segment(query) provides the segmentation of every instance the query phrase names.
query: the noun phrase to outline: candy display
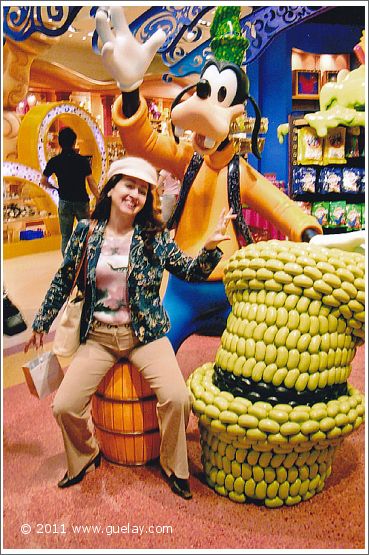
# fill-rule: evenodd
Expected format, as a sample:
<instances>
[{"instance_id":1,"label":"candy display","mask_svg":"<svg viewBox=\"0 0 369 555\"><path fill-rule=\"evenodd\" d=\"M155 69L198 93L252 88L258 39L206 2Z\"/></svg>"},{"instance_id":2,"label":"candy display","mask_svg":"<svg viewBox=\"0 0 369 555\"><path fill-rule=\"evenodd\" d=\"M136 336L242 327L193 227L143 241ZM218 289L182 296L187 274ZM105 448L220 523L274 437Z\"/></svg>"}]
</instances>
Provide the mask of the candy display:
<instances>
[{"instance_id":1,"label":"candy display","mask_svg":"<svg viewBox=\"0 0 369 555\"><path fill-rule=\"evenodd\" d=\"M346 158L356 158L360 156L359 141L360 131L360 127L355 127L351 128L347 128L345 146L345 154Z\"/></svg>"},{"instance_id":2,"label":"candy display","mask_svg":"<svg viewBox=\"0 0 369 555\"><path fill-rule=\"evenodd\" d=\"M325 167L321 169L318 180L318 192L323 193L340 193L341 189L342 179L342 168L332 167Z\"/></svg>"},{"instance_id":3,"label":"candy display","mask_svg":"<svg viewBox=\"0 0 369 555\"><path fill-rule=\"evenodd\" d=\"M292 191L294 195L298 194L307 193L314 193L317 174L316 169L312 167L293 166Z\"/></svg>"},{"instance_id":4,"label":"candy display","mask_svg":"<svg viewBox=\"0 0 369 555\"><path fill-rule=\"evenodd\" d=\"M346 128L342 127L337 127L335 128L329 129L327 134L324 138L323 157L323 164L346 164L345 151L345 146Z\"/></svg>"},{"instance_id":5,"label":"candy display","mask_svg":"<svg viewBox=\"0 0 369 555\"><path fill-rule=\"evenodd\" d=\"M361 168L361 174L360 189L360 193L365 193L365 169L363 168Z\"/></svg>"},{"instance_id":6,"label":"candy display","mask_svg":"<svg viewBox=\"0 0 369 555\"><path fill-rule=\"evenodd\" d=\"M362 209L360 204L346 204L346 225L348 230L357 230L361 229L361 215Z\"/></svg>"},{"instance_id":7,"label":"candy display","mask_svg":"<svg viewBox=\"0 0 369 555\"><path fill-rule=\"evenodd\" d=\"M199 420L202 450L202 462L208 484L219 494L240 503L252 500L260 502L271 508L297 504L322 491L331 471L334 454L344 438L363 423L365 406L363 395L348 383L356 347L364 342L365 300L365 263L363 255L306 244L281 241L269 241L247 246L236 252L227 262L224 281L227 295L232 307L214 363L206 363L193 372L187 382L193 397L193 409Z\"/></svg>"},{"instance_id":8,"label":"candy display","mask_svg":"<svg viewBox=\"0 0 369 555\"><path fill-rule=\"evenodd\" d=\"M329 224L328 222L329 227L342 227L346 225L346 201L336 201L329 203Z\"/></svg>"},{"instance_id":9,"label":"candy display","mask_svg":"<svg viewBox=\"0 0 369 555\"><path fill-rule=\"evenodd\" d=\"M362 229L365 229L365 204L361 204L361 225Z\"/></svg>"},{"instance_id":10,"label":"candy display","mask_svg":"<svg viewBox=\"0 0 369 555\"><path fill-rule=\"evenodd\" d=\"M317 134L315 130L309 127L304 127L298 130L298 143L297 160L298 164L322 164L323 144L323 139L317 136Z\"/></svg>"},{"instance_id":11,"label":"candy display","mask_svg":"<svg viewBox=\"0 0 369 555\"><path fill-rule=\"evenodd\" d=\"M315 216L318 221L322 227L324 227L328 226L329 220L329 202L325 202L323 201L324 202L319 202L313 203L311 212L313 216Z\"/></svg>"},{"instance_id":12,"label":"candy display","mask_svg":"<svg viewBox=\"0 0 369 555\"><path fill-rule=\"evenodd\" d=\"M365 204L357 203L348 203L343 200L341 201L317 202L312 204L299 202L299 204L302 209L304 204L307 212L310 206L310 213L315 216L324 228L331 227L339 227L346 226L348 231L356 230L365 228Z\"/></svg>"},{"instance_id":13,"label":"candy display","mask_svg":"<svg viewBox=\"0 0 369 555\"><path fill-rule=\"evenodd\" d=\"M363 173L361 168L344 168L342 174L342 186L341 188L342 192L352 193L356 193L360 192L361 185Z\"/></svg>"}]
</instances>

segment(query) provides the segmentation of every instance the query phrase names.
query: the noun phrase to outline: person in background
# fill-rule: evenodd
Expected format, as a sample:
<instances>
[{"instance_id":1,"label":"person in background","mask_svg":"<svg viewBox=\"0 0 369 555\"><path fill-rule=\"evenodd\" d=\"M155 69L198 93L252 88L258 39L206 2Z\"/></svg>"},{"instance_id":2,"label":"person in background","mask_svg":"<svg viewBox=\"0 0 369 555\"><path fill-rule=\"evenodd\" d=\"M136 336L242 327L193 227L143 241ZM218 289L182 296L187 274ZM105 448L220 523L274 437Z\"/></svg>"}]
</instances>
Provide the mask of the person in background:
<instances>
[{"instance_id":1,"label":"person in background","mask_svg":"<svg viewBox=\"0 0 369 555\"><path fill-rule=\"evenodd\" d=\"M170 217L174 210L178 197L180 186L180 181L168 171L162 169L159 173L158 187L161 200L162 216L166 224Z\"/></svg>"},{"instance_id":2,"label":"person in background","mask_svg":"<svg viewBox=\"0 0 369 555\"><path fill-rule=\"evenodd\" d=\"M47 188L53 188L57 189L59 196L58 212L60 229L62 240L61 248L62 254L64 257L66 247L73 230L74 220L89 218L90 214L89 199L86 188L86 178L90 189L97 200L99 193L95 180L92 175L91 167L87 158L79 154L75 149L77 137L76 133L69 127L62 128L58 135L58 141L61 148L61 153L53 157L48 161L43 173L41 180L41 185ZM58 187L54 187L49 181L49 177L53 174L57 175Z\"/></svg>"},{"instance_id":3,"label":"person in background","mask_svg":"<svg viewBox=\"0 0 369 555\"><path fill-rule=\"evenodd\" d=\"M87 471L98 467L100 463L99 446L90 426L90 401L100 382L112 366L122 357L129 359L148 382L157 397L157 411L161 436L160 463L173 491L185 499L191 499L187 453L186 432L191 406L190 396L171 344L166 335L170 325L168 317L161 303L159 292L164 269L187 281L205 281L223 256L217 244L230 238L226 233L227 225L235 216L223 209L216 228L196 258L185 255L172 239L160 216L156 169L144 159L133 157L127 157L112 163L107 176L108 180L100 195L91 217L97 222L88 241L85 300L81 321L80 344L53 402L53 411L62 432L69 468L57 486L64 488L80 483ZM83 220L78 223L68 244L63 263L53 279L42 305L33 322L33 334L24 348L43 346L43 336L49 329L69 294L91 222Z\"/></svg>"}]
</instances>

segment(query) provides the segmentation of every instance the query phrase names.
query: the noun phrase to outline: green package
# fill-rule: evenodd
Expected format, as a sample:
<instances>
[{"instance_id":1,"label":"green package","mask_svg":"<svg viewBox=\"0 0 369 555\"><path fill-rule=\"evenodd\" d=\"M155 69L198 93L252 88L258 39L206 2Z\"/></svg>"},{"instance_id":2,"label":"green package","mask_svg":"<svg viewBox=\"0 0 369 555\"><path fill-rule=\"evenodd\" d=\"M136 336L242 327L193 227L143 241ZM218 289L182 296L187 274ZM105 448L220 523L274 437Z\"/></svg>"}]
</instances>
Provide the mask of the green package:
<instances>
[{"instance_id":1,"label":"green package","mask_svg":"<svg viewBox=\"0 0 369 555\"><path fill-rule=\"evenodd\" d=\"M346 225L346 201L336 201L329 203L329 227L335 228L336 227L342 227Z\"/></svg>"},{"instance_id":2,"label":"green package","mask_svg":"<svg viewBox=\"0 0 369 555\"><path fill-rule=\"evenodd\" d=\"M365 229L365 203L361 204L361 228L364 229Z\"/></svg>"},{"instance_id":3,"label":"green package","mask_svg":"<svg viewBox=\"0 0 369 555\"><path fill-rule=\"evenodd\" d=\"M346 204L346 223L348 231L353 230L361 230L361 225L362 209L361 204Z\"/></svg>"},{"instance_id":4,"label":"green package","mask_svg":"<svg viewBox=\"0 0 369 555\"><path fill-rule=\"evenodd\" d=\"M312 208L312 215L317 219L319 224L323 227L327 227L329 222L329 202L321 201L323 202L319 202L313 203Z\"/></svg>"}]
</instances>

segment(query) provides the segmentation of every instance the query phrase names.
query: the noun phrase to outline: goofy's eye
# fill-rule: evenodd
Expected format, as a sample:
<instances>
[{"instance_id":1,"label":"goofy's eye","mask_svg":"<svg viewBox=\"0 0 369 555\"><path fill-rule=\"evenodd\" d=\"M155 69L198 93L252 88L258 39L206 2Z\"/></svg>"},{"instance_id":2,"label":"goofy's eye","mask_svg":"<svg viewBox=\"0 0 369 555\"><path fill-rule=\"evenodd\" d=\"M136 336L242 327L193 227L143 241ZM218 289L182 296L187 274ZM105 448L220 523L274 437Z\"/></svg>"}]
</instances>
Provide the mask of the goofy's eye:
<instances>
[{"instance_id":1,"label":"goofy's eye","mask_svg":"<svg viewBox=\"0 0 369 555\"><path fill-rule=\"evenodd\" d=\"M210 97L213 102L219 104L224 107L230 107L236 95L237 89L237 77L235 73L232 69L228 68L220 72L219 71L216 65L211 65L207 67L202 75L201 79L209 82L211 93Z\"/></svg>"},{"instance_id":2,"label":"goofy's eye","mask_svg":"<svg viewBox=\"0 0 369 555\"><path fill-rule=\"evenodd\" d=\"M219 102L223 102L226 97L227 91L225 87L223 86L219 89L218 94L218 100Z\"/></svg>"}]
</instances>

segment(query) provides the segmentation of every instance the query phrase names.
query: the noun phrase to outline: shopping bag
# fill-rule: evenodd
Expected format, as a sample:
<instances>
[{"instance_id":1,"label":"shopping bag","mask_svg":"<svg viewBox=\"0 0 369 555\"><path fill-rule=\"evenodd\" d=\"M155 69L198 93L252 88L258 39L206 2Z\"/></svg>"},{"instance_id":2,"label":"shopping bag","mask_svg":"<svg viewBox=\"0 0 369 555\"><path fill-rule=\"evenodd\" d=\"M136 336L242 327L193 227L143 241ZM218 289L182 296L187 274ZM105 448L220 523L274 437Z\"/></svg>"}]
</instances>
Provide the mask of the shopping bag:
<instances>
[{"instance_id":1,"label":"shopping bag","mask_svg":"<svg viewBox=\"0 0 369 555\"><path fill-rule=\"evenodd\" d=\"M51 352L43 352L43 353L22 366L22 367L29 390L31 394L41 399L53 392L59 387L64 377L63 371L55 354Z\"/></svg>"},{"instance_id":2,"label":"shopping bag","mask_svg":"<svg viewBox=\"0 0 369 555\"><path fill-rule=\"evenodd\" d=\"M76 351L80 344L80 328L81 318L84 301L84 296L82 293L78 293L74 298L69 298L66 304L55 333L53 345L53 351L56 355L66 357L72 356Z\"/></svg>"}]
</instances>

